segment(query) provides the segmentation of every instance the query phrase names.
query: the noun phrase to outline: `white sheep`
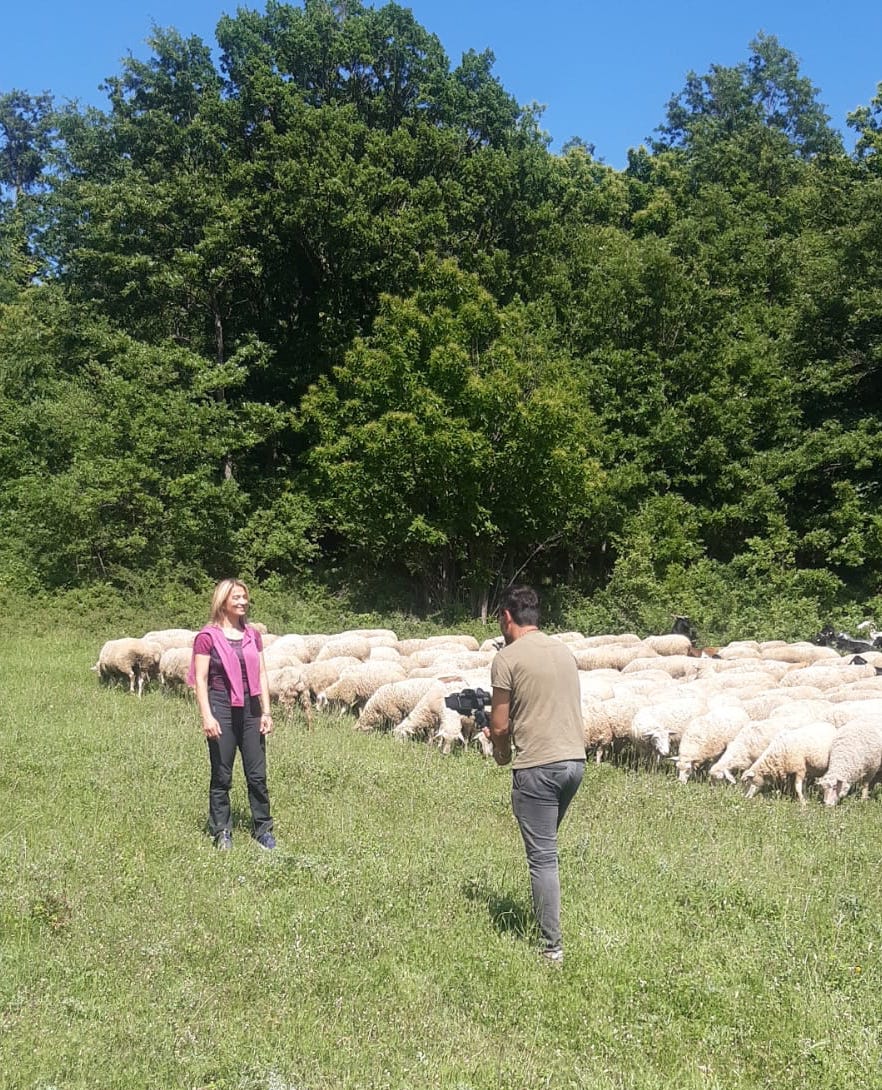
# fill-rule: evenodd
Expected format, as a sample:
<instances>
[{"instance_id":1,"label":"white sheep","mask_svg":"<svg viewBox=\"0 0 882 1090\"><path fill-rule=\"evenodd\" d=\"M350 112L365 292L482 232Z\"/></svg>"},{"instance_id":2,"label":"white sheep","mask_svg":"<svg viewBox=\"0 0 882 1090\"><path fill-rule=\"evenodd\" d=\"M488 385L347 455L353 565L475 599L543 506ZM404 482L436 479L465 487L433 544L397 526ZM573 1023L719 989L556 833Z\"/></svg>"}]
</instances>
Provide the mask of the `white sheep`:
<instances>
[{"instance_id":1,"label":"white sheep","mask_svg":"<svg viewBox=\"0 0 882 1090\"><path fill-rule=\"evenodd\" d=\"M144 685L152 678L157 677L162 649L159 644L127 637L106 641L99 653L98 662L91 668L97 671L102 681L108 681L114 678L126 678L129 682L130 692L142 695Z\"/></svg>"},{"instance_id":2,"label":"white sheep","mask_svg":"<svg viewBox=\"0 0 882 1090\"><path fill-rule=\"evenodd\" d=\"M367 701L355 725L356 729L363 731L370 731L384 725L397 725L412 712L422 697L435 690L444 694L444 686L437 679L423 678L409 678L402 681L392 682L380 687Z\"/></svg>"},{"instance_id":3,"label":"white sheep","mask_svg":"<svg viewBox=\"0 0 882 1090\"><path fill-rule=\"evenodd\" d=\"M326 634L305 634L297 638L303 641L303 662L309 663L315 660L325 645L332 637Z\"/></svg>"},{"instance_id":4,"label":"white sheep","mask_svg":"<svg viewBox=\"0 0 882 1090\"><path fill-rule=\"evenodd\" d=\"M830 714L826 717L838 728L855 719L877 719L882 717L882 699L877 698L872 700L858 700L830 702Z\"/></svg>"},{"instance_id":5,"label":"white sheep","mask_svg":"<svg viewBox=\"0 0 882 1090\"><path fill-rule=\"evenodd\" d=\"M290 713L296 705L301 707L306 716L308 724L312 726L312 710L309 691L305 678L303 665L289 665L280 668L267 671L270 698L278 703L286 713Z\"/></svg>"},{"instance_id":6,"label":"white sheep","mask_svg":"<svg viewBox=\"0 0 882 1090\"><path fill-rule=\"evenodd\" d=\"M197 632L187 629L166 629L148 632L141 637L144 641L158 644L163 651L173 648L192 648Z\"/></svg>"},{"instance_id":7,"label":"white sheep","mask_svg":"<svg viewBox=\"0 0 882 1090\"><path fill-rule=\"evenodd\" d=\"M776 736L789 729L790 725L786 720L762 719L746 724L729 743L722 755L709 769L709 777L713 780L724 780L735 784L735 774L749 768L760 756Z\"/></svg>"},{"instance_id":8,"label":"white sheep","mask_svg":"<svg viewBox=\"0 0 882 1090\"><path fill-rule=\"evenodd\" d=\"M573 643L584 649L615 645L624 646L641 646L643 641L635 633L625 633L621 634L600 634L592 636L584 636L579 639L565 640L565 642ZM578 634L566 634L574 636ZM558 639L562 638L559 634Z\"/></svg>"},{"instance_id":9,"label":"white sheep","mask_svg":"<svg viewBox=\"0 0 882 1090\"><path fill-rule=\"evenodd\" d=\"M748 784L747 797L751 798L769 781L784 783L792 779L794 791L801 804L805 805L803 787L806 781L822 776L828 768L832 744L837 729L829 722L816 720L794 729L786 731L775 737L759 757L742 775L742 781Z\"/></svg>"},{"instance_id":10,"label":"white sheep","mask_svg":"<svg viewBox=\"0 0 882 1090\"><path fill-rule=\"evenodd\" d=\"M276 644L264 651L264 659L267 670L276 670L288 666L298 667L304 665L304 660L296 653L296 649L290 646L280 646Z\"/></svg>"},{"instance_id":11,"label":"white sheep","mask_svg":"<svg viewBox=\"0 0 882 1090\"><path fill-rule=\"evenodd\" d=\"M828 769L818 782L823 794L824 806L834 806L854 787L861 786L862 798L866 799L873 784L879 779L882 766L882 718L870 719L861 718L849 721L838 730L831 747Z\"/></svg>"},{"instance_id":12,"label":"white sheep","mask_svg":"<svg viewBox=\"0 0 882 1090\"><path fill-rule=\"evenodd\" d=\"M168 648L162 652L158 666L158 678L161 685L167 688L174 688L186 685L192 657L192 648L183 646L173 647Z\"/></svg>"},{"instance_id":13,"label":"white sheep","mask_svg":"<svg viewBox=\"0 0 882 1090\"><path fill-rule=\"evenodd\" d=\"M638 711L634 716L632 724L632 735L638 743L649 747L662 758L668 756L679 743L683 733L691 720L703 714L707 709L706 699L698 694L683 693L682 695L659 701Z\"/></svg>"},{"instance_id":14,"label":"white sheep","mask_svg":"<svg viewBox=\"0 0 882 1090\"><path fill-rule=\"evenodd\" d=\"M835 660L841 656L833 648L819 646L809 642L797 642L775 647L770 656L779 661L799 663L806 665L826 659Z\"/></svg>"},{"instance_id":15,"label":"white sheep","mask_svg":"<svg viewBox=\"0 0 882 1090\"><path fill-rule=\"evenodd\" d=\"M682 655L665 655L663 656L641 656L634 659L621 668L623 675L637 673L647 670L661 670L673 679L690 679L698 677L702 672L704 662L712 663L712 660L704 660L690 656Z\"/></svg>"},{"instance_id":16,"label":"white sheep","mask_svg":"<svg viewBox=\"0 0 882 1090\"><path fill-rule=\"evenodd\" d=\"M694 646L686 635L672 633L664 635L652 635L645 637L642 643L652 651L660 655L688 655Z\"/></svg>"},{"instance_id":17,"label":"white sheep","mask_svg":"<svg viewBox=\"0 0 882 1090\"><path fill-rule=\"evenodd\" d=\"M272 654L280 656L283 652L292 656L301 662L310 662L316 651L310 651L306 638L298 634L285 634L273 637L264 637L262 641L265 655L272 650Z\"/></svg>"},{"instance_id":18,"label":"white sheep","mask_svg":"<svg viewBox=\"0 0 882 1090\"><path fill-rule=\"evenodd\" d=\"M567 644L573 654L578 668L582 670L612 669L621 670L636 659L645 659L659 657L649 649L641 645L605 644L586 648L571 644Z\"/></svg>"},{"instance_id":19,"label":"white sheep","mask_svg":"<svg viewBox=\"0 0 882 1090\"><path fill-rule=\"evenodd\" d=\"M311 697L315 698L319 692L323 691L336 682L347 669L359 665L361 660L350 656L336 658L305 663L302 669L303 675L307 690Z\"/></svg>"},{"instance_id":20,"label":"white sheep","mask_svg":"<svg viewBox=\"0 0 882 1090\"><path fill-rule=\"evenodd\" d=\"M361 661L365 661L370 657L371 646L367 639L362 636L345 633L328 639L314 657L313 661L317 662L339 657L354 657Z\"/></svg>"},{"instance_id":21,"label":"white sheep","mask_svg":"<svg viewBox=\"0 0 882 1090\"><path fill-rule=\"evenodd\" d=\"M783 689L806 684L814 686L824 691L833 689L859 680L875 677L875 669L869 665L851 665L842 661L842 665L811 665L790 673L782 678L780 684Z\"/></svg>"},{"instance_id":22,"label":"white sheep","mask_svg":"<svg viewBox=\"0 0 882 1090\"><path fill-rule=\"evenodd\" d=\"M680 782L686 783L691 774L706 764L719 758L729 744L750 721L746 711L740 707L714 707L690 721L681 735L676 765Z\"/></svg>"},{"instance_id":23,"label":"white sheep","mask_svg":"<svg viewBox=\"0 0 882 1090\"><path fill-rule=\"evenodd\" d=\"M393 646L371 643L371 651L368 661L377 661L396 662L401 663L402 659L399 653Z\"/></svg>"},{"instance_id":24,"label":"white sheep","mask_svg":"<svg viewBox=\"0 0 882 1090\"><path fill-rule=\"evenodd\" d=\"M463 649L460 645L451 643L443 643L414 650L410 654L402 656L401 663L408 674L419 668L431 667L440 662L455 658L463 653Z\"/></svg>"},{"instance_id":25,"label":"white sheep","mask_svg":"<svg viewBox=\"0 0 882 1090\"><path fill-rule=\"evenodd\" d=\"M724 660L740 658L747 658L758 659L761 653L759 644L753 640L743 640L739 641L733 641L726 645L720 646L717 650L717 655L719 659Z\"/></svg>"},{"instance_id":26,"label":"white sheep","mask_svg":"<svg viewBox=\"0 0 882 1090\"><path fill-rule=\"evenodd\" d=\"M628 696L603 700L595 698L582 699L583 736L587 752L593 752L597 763L601 762L606 754L625 744L634 740L633 722L638 711L649 706L648 697L635 693Z\"/></svg>"},{"instance_id":27,"label":"white sheep","mask_svg":"<svg viewBox=\"0 0 882 1090\"><path fill-rule=\"evenodd\" d=\"M427 689L411 710L392 730L393 737L400 741L415 737L422 737L433 740L440 739L445 752L449 751L452 741L457 739L464 742L461 720L458 713L446 707L445 697L458 688L458 683L448 683L436 682L434 686Z\"/></svg>"},{"instance_id":28,"label":"white sheep","mask_svg":"<svg viewBox=\"0 0 882 1090\"><path fill-rule=\"evenodd\" d=\"M405 672L400 664L387 662L368 662L347 668L335 682L316 695L316 706L322 709L333 703L343 710L352 711L361 708L380 687L391 682L405 680Z\"/></svg>"}]
</instances>

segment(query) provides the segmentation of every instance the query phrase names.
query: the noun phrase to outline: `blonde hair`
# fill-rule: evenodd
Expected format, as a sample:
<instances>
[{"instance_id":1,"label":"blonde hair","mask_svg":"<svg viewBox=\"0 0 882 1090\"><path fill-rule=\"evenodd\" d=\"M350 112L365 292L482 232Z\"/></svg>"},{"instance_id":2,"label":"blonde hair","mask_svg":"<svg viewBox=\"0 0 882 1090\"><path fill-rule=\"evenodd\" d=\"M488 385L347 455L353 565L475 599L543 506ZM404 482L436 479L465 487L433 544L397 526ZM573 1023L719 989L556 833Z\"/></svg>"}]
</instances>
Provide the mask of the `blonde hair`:
<instances>
[{"instance_id":1,"label":"blonde hair","mask_svg":"<svg viewBox=\"0 0 882 1090\"><path fill-rule=\"evenodd\" d=\"M228 578L220 581L215 586L211 602L209 623L215 625L221 625L225 619L224 607L233 590L237 588L242 588L248 596L250 605L250 592L248 586L239 579Z\"/></svg>"}]
</instances>

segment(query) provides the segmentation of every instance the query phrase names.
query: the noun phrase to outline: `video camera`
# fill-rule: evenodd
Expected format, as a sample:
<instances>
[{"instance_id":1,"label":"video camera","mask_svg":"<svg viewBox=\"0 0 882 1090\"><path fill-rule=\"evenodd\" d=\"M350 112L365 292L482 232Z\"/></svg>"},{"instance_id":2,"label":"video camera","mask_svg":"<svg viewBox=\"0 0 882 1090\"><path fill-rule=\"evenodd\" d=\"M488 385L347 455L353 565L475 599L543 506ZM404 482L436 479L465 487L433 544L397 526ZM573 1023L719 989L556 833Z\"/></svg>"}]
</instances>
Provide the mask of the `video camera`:
<instances>
[{"instance_id":1,"label":"video camera","mask_svg":"<svg viewBox=\"0 0 882 1090\"><path fill-rule=\"evenodd\" d=\"M445 705L461 715L473 717L477 726L481 728L489 726L489 717L485 709L491 705L492 695L481 688L474 689L468 688L445 697Z\"/></svg>"}]
</instances>

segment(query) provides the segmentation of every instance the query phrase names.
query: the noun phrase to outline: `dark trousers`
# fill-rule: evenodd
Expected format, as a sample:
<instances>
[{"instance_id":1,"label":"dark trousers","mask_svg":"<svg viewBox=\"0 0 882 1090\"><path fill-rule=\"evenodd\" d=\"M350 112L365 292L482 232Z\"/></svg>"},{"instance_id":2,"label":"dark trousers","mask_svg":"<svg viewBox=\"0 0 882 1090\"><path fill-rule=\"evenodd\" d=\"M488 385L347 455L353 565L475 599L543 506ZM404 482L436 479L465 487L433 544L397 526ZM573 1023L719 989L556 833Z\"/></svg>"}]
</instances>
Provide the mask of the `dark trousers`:
<instances>
[{"instance_id":1,"label":"dark trousers","mask_svg":"<svg viewBox=\"0 0 882 1090\"><path fill-rule=\"evenodd\" d=\"M209 830L213 836L224 830L231 831L230 791L234 763L237 749L241 752L243 768L247 785L254 835L259 836L273 829L267 784L265 738L260 732L260 700L246 695L244 708L232 707L227 693L211 690L208 695L212 713L221 727L221 738L208 740L211 774L209 793Z\"/></svg>"},{"instance_id":2,"label":"dark trousers","mask_svg":"<svg viewBox=\"0 0 882 1090\"><path fill-rule=\"evenodd\" d=\"M562 942L560 919L560 889L558 865L557 830L581 782L585 764L584 760L569 760L513 771L512 792L512 807L523 837L530 874L533 906L543 945L547 949L559 949Z\"/></svg>"}]
</instances>

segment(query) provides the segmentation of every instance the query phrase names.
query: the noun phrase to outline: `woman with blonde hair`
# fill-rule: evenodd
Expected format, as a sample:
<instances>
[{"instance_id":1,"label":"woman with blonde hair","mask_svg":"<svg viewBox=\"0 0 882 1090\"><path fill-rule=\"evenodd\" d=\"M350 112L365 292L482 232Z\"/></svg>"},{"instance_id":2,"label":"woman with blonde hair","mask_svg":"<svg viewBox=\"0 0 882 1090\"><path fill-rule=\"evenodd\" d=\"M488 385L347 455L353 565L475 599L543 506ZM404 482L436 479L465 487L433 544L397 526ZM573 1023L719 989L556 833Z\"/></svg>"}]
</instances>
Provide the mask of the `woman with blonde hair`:
<instances>
[{"instance_id":1,"label":"woman with blonde hair","mask_svg":"<svg viewBox=\"0 0 882 1090\"><path fill-rule=\"evenodd\" d=\"M247 585L238 579L224 579L217 583L212 598L209 622L195 637L188 682L194 689L209 753L211 770L208 826L217 848L224 850L232 847L230 792L236 750L240 752L247 786L253 826L252 835L263 849L275 848L266 772L266 736L273 730L267 674L260 631L245 622L250 600Z\"/></svg>"}]
</instances>

